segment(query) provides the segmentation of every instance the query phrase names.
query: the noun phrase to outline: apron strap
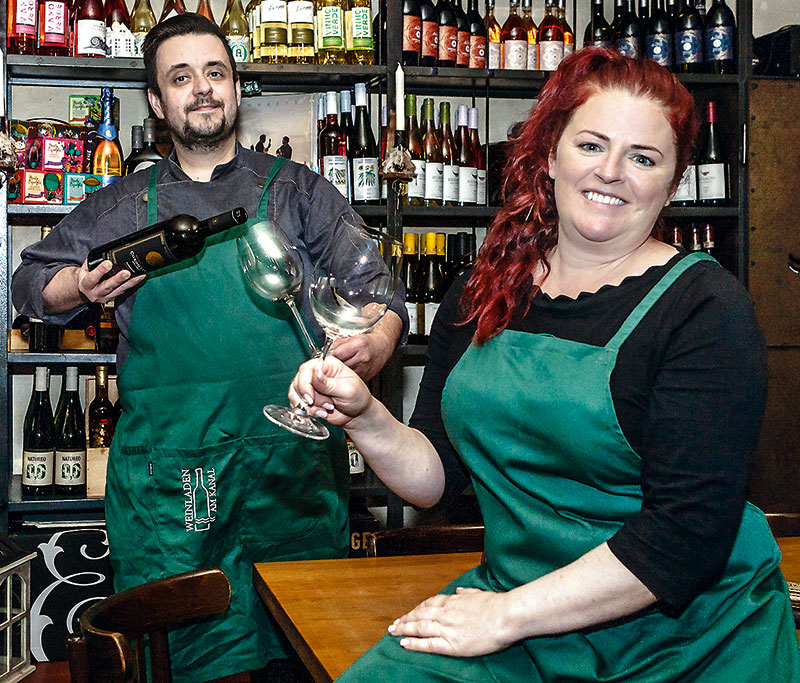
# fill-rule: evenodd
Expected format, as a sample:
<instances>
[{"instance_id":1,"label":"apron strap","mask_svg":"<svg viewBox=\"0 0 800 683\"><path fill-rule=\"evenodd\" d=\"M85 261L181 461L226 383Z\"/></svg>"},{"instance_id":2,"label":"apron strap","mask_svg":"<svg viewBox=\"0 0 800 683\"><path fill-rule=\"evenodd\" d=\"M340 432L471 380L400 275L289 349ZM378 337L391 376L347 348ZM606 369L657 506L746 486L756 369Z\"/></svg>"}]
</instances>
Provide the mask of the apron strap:
<instances>
[{"instance_id":1,"label":"apron strap","mask_svg":"<svg viewBox=\"0 0 800 683\"><path fill-rule=\"evenodd\" d=\"M269 186L278 172L287 160L285 157L276 157L272 167L271 167L265 180L264 187L260 200L257 212L257 218L260 220L264 220L268 219L268 210Z\"/></svg>"},{"instance_id":2,"label":"apron strap","mask_svg":"<svg viewBox=\"0 0 800 683\"><path fill-rule=\"evenodd\" d=\"M705 260L717 263L714 258L704 252L692 252L676 263L647 294L628 316L612 339L606 344L605 349L618 350L649 310L669 287L690 267L696 263Z\"/></svg>"}]
</instances>

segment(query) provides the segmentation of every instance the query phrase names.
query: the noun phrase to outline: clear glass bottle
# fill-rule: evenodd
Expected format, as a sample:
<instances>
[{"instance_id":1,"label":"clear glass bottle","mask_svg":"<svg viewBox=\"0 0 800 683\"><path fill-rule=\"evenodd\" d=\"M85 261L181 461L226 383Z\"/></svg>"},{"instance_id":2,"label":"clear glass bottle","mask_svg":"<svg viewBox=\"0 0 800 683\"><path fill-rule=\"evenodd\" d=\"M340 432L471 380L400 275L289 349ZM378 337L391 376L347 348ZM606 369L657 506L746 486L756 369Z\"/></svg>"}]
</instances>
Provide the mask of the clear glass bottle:
<instances>
[{"instance_id":1,"label":"clear glass bottle","mask_svg":"<svg viewBox=\"0 0 800 683\"><path fill-rule=\"evenodd\" d=\"M425 192L425 158L421 135L417 120L416 94L405 94L405 128L408 142L407 147L410 153L416 174L415 178L409 181L407 187L407 204L419 206L424 204Z\"/></svg>"},{"instance_id":2,"label":"clear glass bottle","mask_svg":"<svg viewBox=\"0 0 800 683\"><path fill-rule=\"evenodd\" d=\"M242 63L250 61L251 57L249 27L241 0L228 0L226 8L220 28L230 47L235 61Z\"/></svg>"},{"instance_id":3,"label":"clear glass bottle","mask_svg":"<svg viewBox=\"0 0 800 683\"><path fill-rule=\"evenodd\" d=\"M288 34L288 64L315 64L314 41L314 4L309 0L290 0L287 4Z\"/></svg>"},{"instance_id":4,"label":"clear glass bottle","mask_svg":"<svg viewBox=\"0 0 800 683\"><path fill-rule=\"evenodd\" d=\"M502 30L494 15L495 0L487 0L487 10L485 18L485 23L487 32L488 48L488 55L487 62L488 68L493 70L501 68L501 54Z\"/></svg>"},{"instance_id":5,"label":"clear glass bottle","mask_svg":"<svg viewBox=\"0 0 800 683\"><path fill-rule=\"evenodd\" d=\"M38 7L38 21L37 54L47 56L67 56L69 49L69 13L67 3L63 0L39 0ZM10 0L8 5L13 5L14 1Z\"/></svg>"},{"instance_id":6,"label":"clear glass bottle","mask_svg":"<svg viewBox=\"0 0 800 683\"><path fill-rule=\"evenodd\" d=\"M366 65L374 65L374 43L372 29L372 19L371 0L349 0L349 4L345 14L345 46L347 63L351 64Z\"/></svg>"},{"instance_id":7,"label":"clear glass bottle","mask_svg":"<svg viewBox=\"0 0 800 683\"><path fill-rule=\"evenodd\" d=\"M528 33L525 25L519 13L520 0L509 0L509 15L503 26L501 34L501 68L515 70L527 70L528 58Z\"/></svg>"},{"instance_id":8,"label":"clear glass bottle","mask_svg":"<svg viewBox=\"0 0 800 683\"><path fill-rule=\"evenodd\" d=\"M457 149L451 127L451 106L449 101L441 101L439 111L439 126L438 135L442 149L443 177L443 205L448 206L457 206L459 191L459 170Z\"/></svg>"},{"instance_id":9,"label":"clear glass bottle","mask_svg":"<svg viewBox=\"0 0 800 683\"><path fill-rule=\"evenodd\" d=\"M138 57L142 56L141 46L147 34L156 24L155 16L149 0L136 0L131 15L131 30L133 34L135 43L134 56Z\"/></svg>"},{"instance_id":10,"label":"clear glass bottle","mask_svg":"<svg viewBox=\"0 0 800 683\"><path fill-rule=\"evenodd\" d=\"M345 198L349 199L347 139L346 133L339 123L337 95L336 91L327 91L326 96L326 124L319 136L320 162L320 174L333 184Z\"/></svg>"},{"instance_id":11,"label":"clear glass bottle","mask_svg":"<svg viewBox=\"0 0 800 683\"><path fill-rule=\"evenodd\" d=\"M346 64L344 15L343 0L318 0L317 9L318 33L318 50L317 61L321 64Z\"/></svg>"},{"instance_id":12,"label":"clear glass bottle","mask_svg":"<svg viewBox=\"0 0 800 683\"><path fill-rule=\"evenodd\" d=\"M288 26L287 3L283 0L262 0L260 7L259 29L261 38L260 57L260 63L280 64L288 62Z\"/></svg>"},{"instance_id":13,"label":"clear glass bottle","mask_svg":"<svg viewBox=\"0 0 800 683\"><path fill-rule=\"evenodd\" d=\"M434 104L432 98L424 98L422 108L422 140L425 162L425 185L424 206L441 206L443 194L443 163L441 145L434 124Z\"/></svg>"},{"instance_id":14,"label":"clear glass bottle","mask_svg":"<svg viewBox=\"0 0 800 683\"><path fill-rule=\"evenodd\" d=\"M526 28L528 41L527 64L527 70L538 70L538 29L532 18L532 0L522 0L522 18Z\"/></svg>"},{"instance_id":15,"label":"clear glass bottle","mask_svg":"<svg viewBox=\"0 0 800 683\"><path fill-rule=\"evenodd\" d=\"M556 71L564 56L564 30L557 13L556 0L546 0L545 16L539 27L539 69L545 71Z\"/></svg>"}]
</instances>

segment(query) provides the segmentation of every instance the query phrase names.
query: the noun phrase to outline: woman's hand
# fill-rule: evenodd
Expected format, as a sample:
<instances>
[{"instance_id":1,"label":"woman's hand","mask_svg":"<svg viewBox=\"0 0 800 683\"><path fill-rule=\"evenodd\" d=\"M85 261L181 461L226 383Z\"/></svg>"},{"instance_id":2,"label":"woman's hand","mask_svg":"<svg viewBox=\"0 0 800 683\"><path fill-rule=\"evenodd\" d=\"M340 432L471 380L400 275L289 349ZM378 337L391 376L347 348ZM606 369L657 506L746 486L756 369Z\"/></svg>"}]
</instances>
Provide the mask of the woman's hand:
<instances>
[{"instance_id":1,"label":"woman's hand","mask_svg":"<svg viewBox=\"0 0 800 683\"><path fill-rule=\"evenodd\" d=\"M392 635L401 638L400 645L408 650L460 657L477 656L493 653L506 648L516 640L507 630L507 593L496 593L470 588L457 588L455 595L436 595L426 600L410 612L394 622L388 629Z\"/></svg>"},{"instance_id":2,"label":"woman's hand","mask_svg":"<svg viewBox=\"0 0 800 683\"><path fill-rule=\"evenodd\" d=\"M289 401L293 405L305 402L309 414L322 418L337 426L345 426L365 412L373 400L368 388L356 372L335 357L329 356L325 359L315 358L301 365L289 389Z\"/></svg>"}]
</instances>

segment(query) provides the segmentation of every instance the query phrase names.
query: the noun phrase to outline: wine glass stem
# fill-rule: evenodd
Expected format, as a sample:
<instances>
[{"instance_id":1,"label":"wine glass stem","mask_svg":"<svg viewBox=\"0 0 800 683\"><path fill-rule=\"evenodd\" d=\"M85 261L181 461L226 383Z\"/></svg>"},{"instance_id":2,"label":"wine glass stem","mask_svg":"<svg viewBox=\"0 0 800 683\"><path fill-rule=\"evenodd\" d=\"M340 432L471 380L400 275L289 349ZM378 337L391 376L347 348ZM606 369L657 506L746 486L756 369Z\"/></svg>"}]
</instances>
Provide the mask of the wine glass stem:
<instances>
[{"instance_id":1,"label":"wine glass stem","mask_svg":"<svg viewBox=\"0 0 800 683\"><path fill-rule=\"evenodd\" d=\"M303 335L310 351L313 357L319 356L320 352L307 329L307 328L294 301L294 297L287 297L286 302L294 316Z\"/></svg>"},{"instance_id":2,"label":"wine glass stem","mask_svg":"<svg viewBox=\"0 0 800 683\"><path fill-rule=\"evenodd\" d=\"M321 355L323 361L327 356L335 339L331 337L326 336L325 344L322 350Z\"/></svg>"}]
</instances>

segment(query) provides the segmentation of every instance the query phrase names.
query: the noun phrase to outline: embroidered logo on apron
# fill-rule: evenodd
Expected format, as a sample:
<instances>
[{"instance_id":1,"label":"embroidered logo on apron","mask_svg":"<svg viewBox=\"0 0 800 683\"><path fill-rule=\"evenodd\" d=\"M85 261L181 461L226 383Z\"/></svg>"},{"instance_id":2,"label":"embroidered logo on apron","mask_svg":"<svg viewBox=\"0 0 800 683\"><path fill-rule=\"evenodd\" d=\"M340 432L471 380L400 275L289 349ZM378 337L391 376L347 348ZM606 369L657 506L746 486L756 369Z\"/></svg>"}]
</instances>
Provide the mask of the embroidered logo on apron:
<instances>
[{"instance_id":1,"label":"embroidered logo on apron","mask_svg":"<svg viewBox=\"0 0 800 683\"><path fill-rule=\"evenodd\" d=\"M216 473L214 468L209 468L205 471L201 468L195 468L194 473L194 482L191 469L181 469L181 476L184 499L184 516L185 528L187 532L204 532L209 530L211 525L216 519L217 502L216 489Z\"/></svg>"}]
</instances>

